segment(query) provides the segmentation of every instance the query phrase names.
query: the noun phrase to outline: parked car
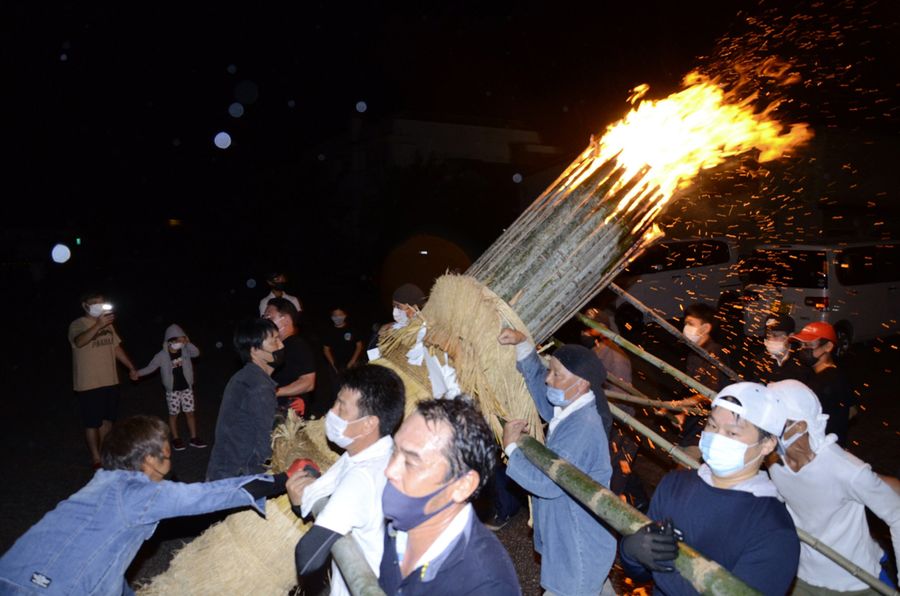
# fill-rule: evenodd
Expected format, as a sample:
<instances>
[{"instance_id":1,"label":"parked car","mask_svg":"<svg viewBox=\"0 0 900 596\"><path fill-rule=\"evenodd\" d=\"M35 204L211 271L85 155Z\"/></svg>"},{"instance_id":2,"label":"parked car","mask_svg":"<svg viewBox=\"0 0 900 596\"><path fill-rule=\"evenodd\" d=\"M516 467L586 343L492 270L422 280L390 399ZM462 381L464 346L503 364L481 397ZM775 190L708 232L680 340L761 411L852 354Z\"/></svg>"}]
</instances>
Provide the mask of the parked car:
<instances>
[{"instance_id":1,"label":"parked car","mask_svg":"<svg viewBox=\"0 0 900 596\"><path fill-rule=\"evenodd\" d=\"M868 340L900 331L900 245L888 242L856 242L843 244L787 245L773 244L759 246L741 265L741 278L745 285L742 299L746 335L762 335L767 315L772 312L786 313L793 317L798 329L813 321L824 321L834 325L838 340L837 355L844 355L852 342Z\"/></svg>"},{"instance_id":2,"label":"parked car","mask_svg":"<svg viewBox=\"0 0 900 596\"><path fill-rule=\"evenodd\" d=\"M614 282L665 319L682 318L684 309L693 302L701 302L717 308L726 303L739 300L741 287L737 266L739 259L736 242L724 237L682 240L664 239L649 246L616 277ZM632 305L606 289L594 302L595 306L612 312L619 331L624 333L639 330L647 317Z\"/></svg>"}]
</instances>

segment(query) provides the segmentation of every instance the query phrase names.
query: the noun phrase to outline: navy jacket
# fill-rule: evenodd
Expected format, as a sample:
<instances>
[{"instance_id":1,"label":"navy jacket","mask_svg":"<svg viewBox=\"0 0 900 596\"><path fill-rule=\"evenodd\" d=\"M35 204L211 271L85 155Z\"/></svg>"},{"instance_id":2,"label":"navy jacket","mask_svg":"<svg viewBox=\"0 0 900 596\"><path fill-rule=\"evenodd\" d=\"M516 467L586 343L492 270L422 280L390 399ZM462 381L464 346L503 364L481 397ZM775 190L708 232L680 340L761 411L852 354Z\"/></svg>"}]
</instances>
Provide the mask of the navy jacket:
<instances>
[{"instance_id":1,"label":"navy jacket","mask_svg":"<svg viewBox=\"0 0 900 596\"><path fill-rule=\"evenodd\" d=\"M380 567L379 585L388 596L399 595L458 596L469 595L492 596L521 596L521 591L513 565L505 549L493 533L483 526L473 511L465 529L441 556L428 564L413 570L406 578L402 577L396 551L395 531L388 525L385 530L384 549Z\"/></svg>"},{"instance_id":2,"label":"navy jacket","mask_svg":"<svg viewBox=\"0 0 900 596\"><path fill-rule=\"evenodd\" d=\"M707 558L715 561L753 588L765 594L785 595L798 569L800 546L794 524L784 504L773 497L759 497L745 491L720 489L709 485L694 471L674 471L664 476L652 498L648 516L657 521L671 518L675 527L683 532L685 542ZM653 572L656 593L669 595L696 594L696 590L677 572ZM620 559L627 574L637 579L647 578L648 572L643 566L620 552Z\"/></svg>"}]
</instances>

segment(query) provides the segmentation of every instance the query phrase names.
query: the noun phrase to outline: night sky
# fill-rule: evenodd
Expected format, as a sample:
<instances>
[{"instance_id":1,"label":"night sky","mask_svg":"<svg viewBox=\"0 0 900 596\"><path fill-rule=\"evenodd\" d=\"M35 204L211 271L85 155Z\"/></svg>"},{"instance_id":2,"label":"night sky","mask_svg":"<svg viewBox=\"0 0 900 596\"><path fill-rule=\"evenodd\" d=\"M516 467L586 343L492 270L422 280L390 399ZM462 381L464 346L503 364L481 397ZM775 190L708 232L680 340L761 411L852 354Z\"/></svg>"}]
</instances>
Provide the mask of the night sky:
<instances>
[{"instance_id":1,"label":"night sky","mask_svg":"<svg viewBox=\"0 0 900 596\"><path fill-rule=\"evenodd\" d=\"M752 43L747 53L782 53L807 77L807 84L786 108L820 130L858 135L845 155L833 156L835 174L845 164L872 196L885 189L876 210L893 197L896 174L856 172L852 159L867 147L892 162L897 154L896 3L843 2L825 15L821 3L727 2L592 3L588 6L524 2L485 7L484 3L286 3L282 5L91 5L72 3L23 3L6 9L2 37L5 86L5 226L11 231L3 245L6 273L28 271L32 281L49 283L61 268L48 262L49 246L81 236L84 244L65 267L106 285L109 268L155 270L171 258L190 259L208 274L260 276L277 263L312 284L346 273L355 278L377 277L385 253L410 234L429 230L451 238L475 259L530 200L509 182L508 172L483 174L482 195L495 198L485 213L462 201L450 217L424 199L390 198L386 190L371 191L351 214L335 199L340 181L326 175L325 142L346 133L354 116L367 128L396 115L534 130L560 151L558 170L597 132L624 113L630 88L647 81L655 98L676 90L683 74L700 65L714 70L740 52L721 40L729 36ZM410 189L411 197L472 190L424 174ZM212 140L221 130L231 134L231 147L218 150ZM239 100L244 108L240 119L229 114L229 106ZM841 31L829 40L820 31Z\"/></svg>"}]
</instances>

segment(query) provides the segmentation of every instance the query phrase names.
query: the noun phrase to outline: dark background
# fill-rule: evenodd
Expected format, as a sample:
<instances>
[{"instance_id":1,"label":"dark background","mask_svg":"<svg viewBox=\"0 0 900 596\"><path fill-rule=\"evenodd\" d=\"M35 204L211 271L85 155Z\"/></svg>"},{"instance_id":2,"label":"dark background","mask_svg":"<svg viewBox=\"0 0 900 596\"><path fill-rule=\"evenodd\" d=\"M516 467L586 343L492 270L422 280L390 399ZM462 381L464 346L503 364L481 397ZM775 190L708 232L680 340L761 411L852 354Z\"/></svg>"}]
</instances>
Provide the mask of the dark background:
<instances>
[{"instance_id":1,"label":"dark background","mask_svg":"<svg viewBox=\"0 0 900 596\"><path fill-rule=\"evenodd\" d=\"M659 218L669 236L730 234L748 248L758 241L897 237L900 140L898 117L897 2L727 2L475 3L306 2L253 4L20 2L0 7L2 153L0 267L3 306L0 376L4 427L0 442L10 472L0 491L5 530L0 550L90 477L89 461L72 396L67 324L81 314L79 295L98 288L116 305L117 327L136 365L142 366L159 350L165 326L178 321L204 353L197 366L201 432L210 439L222 386L237 365L229 344L235 320L255 314L267 272L280 267L290 275L289 291L305 301L305 331L315 340L333 303L342 303L361 327L390 318L389 294L400 281L414 280L425 289L446 268L464 270L586 145L590 136L625 114L630 89L649 82L651 98L665 97L694 68L733 84L736 64L752 68L771 55L790 63L803 81L785 92L759 82L758 105L783 96L777 115L785 122L810 122L816 139L791 159L761 167L750 158L735 160L703 177ZM360 164L357 152L402 118L453 126L532 131L551 151L543 159L515 152L503 163L478 158L420 159L411 165L393 166L371 151ZM896 403L897 338L855 348L849 360L855 388L871 407L852 432L855 452L875 463L878 472L896 474ZM122 413L165 413L158 378L125 385ZM176 470L184 481L202 479L204 452L176 453ZM65 265L51 262L50 249L64 242L74 253ZM532 569L530 543L524 534L516 566ZM231 134L231 147L218 150L212 140L221 130ZM164 567L167 555L143 572L146 577ZM240 119L228 114L235 100L245 108Z\"/></svg>"}]
</instances>

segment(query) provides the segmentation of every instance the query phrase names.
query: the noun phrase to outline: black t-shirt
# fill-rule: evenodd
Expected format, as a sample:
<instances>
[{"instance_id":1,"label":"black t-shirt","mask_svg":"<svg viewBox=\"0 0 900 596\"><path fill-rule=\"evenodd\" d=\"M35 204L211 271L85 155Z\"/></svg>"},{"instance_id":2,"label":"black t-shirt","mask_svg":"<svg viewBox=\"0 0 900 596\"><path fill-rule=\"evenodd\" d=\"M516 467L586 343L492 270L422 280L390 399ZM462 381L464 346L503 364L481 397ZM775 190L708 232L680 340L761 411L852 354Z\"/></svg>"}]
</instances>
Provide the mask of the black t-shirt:
<instances>
[{"instance_id":1,"label":"black t-shirt","mask_svg":"<svg viewBox=\"0 0 900 596\"><path fill-rule=\"evenodd\" d=\"M826 433L833 433L837 435L839 445L846 446L847 435L849 423L849 408L858 404L857 396L853 392L845 374L836 367L830 367L810 376L808 385L820 400L823 409L823 413L829 415L826 427Z\"/></svg>"},{"instance_id":2,"label":"black t-shirt","mask_svg":"<svg viewBox=\"0 0 900 596\"><path fill-rule=\"evenodd\" d=\"M315 372L315 358L307 342L298 335L292 335L283 341L285 353L283 364L273 372L272 377L280 388L295 382L300 376Z\"/></svg>"},{"instance_id":3,"label":"black t-shirt","mask_svg":"<svg viewBox=\"0 0 900 596\"><path fill-rule=\"evenodd\" d=\"M338 369L345 369L356 349L357 343L364 341L364 337L354 328L349 325L341 328L331 326L324 335L324 345L331 349L335 364Z\"/></svg>"},{"instance_id":4,"label":"black t-shirt","mask_svg":"<svg viewBox=\"0 0 900 596\"><path fill-rule=\"evenodd\" d=\"M182 354L182 350L179 350L174 353L170 351L169 354L171 359L173 370L173 391L182 391L190 388L183 373L182 362L183 364Z\"/></svg>"}]
</instances>

